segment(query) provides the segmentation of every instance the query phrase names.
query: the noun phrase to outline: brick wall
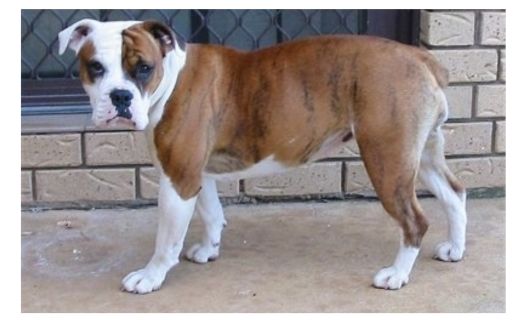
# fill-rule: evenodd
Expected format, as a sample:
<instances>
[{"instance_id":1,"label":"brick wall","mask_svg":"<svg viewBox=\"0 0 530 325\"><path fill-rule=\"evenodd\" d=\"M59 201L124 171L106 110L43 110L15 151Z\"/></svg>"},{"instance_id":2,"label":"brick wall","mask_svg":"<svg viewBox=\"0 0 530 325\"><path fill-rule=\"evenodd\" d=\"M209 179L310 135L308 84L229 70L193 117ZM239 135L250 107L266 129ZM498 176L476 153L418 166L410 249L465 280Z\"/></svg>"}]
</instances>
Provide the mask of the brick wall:
<instances>
[{"instance_id":1,"label":"brick wall","mask_svg":"<svg viewBox=\"0 0 530 325\"><path fill-rule=\"evenodd\" d=\"M430 50L450 71L450 86L446 92L450 106L450 119L444 129L446 137L446 153L450 167L472 191L504 188L505 181L505 12L490 10L453 11L423 10L421 14L420 32L422 45ZM131 204L154 203L158 189L156 172L151 163L143 134L136 132L112 131L97 131L85 128L78 130L61 129L57 134L24 127L23 119L22 151L21 196L23 206L57 205L62 206L82 205L95 206L119 204ZM319 162L276 176L222 183L218 183L221 196L232 201L271 200L297 198L373 196L373 191L359 156L356 144L352 141L347 147Z\"/></svg>"},{"instance_id":2,"label":"brick wall","mask_svg":"<svg viewBox=\"0 0 530 325\"><path fill-rule=\"evenodd\" d=\"M450 118L444 129L447 141L446 152L451 167L464 181L468 187L505 187L505 132L506 56L505 49L506 37L505 24L506 16L504 10L421 10L420 35L421 46L429 49L450 72L450 85L446 92L450 107Z\"/></svg>"}]
</instances>

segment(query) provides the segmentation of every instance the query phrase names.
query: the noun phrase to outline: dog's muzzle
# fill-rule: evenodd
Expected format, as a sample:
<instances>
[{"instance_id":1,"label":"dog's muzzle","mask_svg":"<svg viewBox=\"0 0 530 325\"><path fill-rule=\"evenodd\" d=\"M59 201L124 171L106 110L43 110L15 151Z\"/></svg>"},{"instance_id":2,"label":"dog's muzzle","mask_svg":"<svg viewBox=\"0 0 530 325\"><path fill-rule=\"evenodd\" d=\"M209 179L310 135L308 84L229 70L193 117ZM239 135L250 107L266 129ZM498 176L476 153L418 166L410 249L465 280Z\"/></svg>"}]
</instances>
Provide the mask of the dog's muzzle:
<instances>
[{"instance_id":1,"label":"dog's muzzle","mask_svg":"<svg viewBox=\"0 0 530 325\"><path fill-rule=\"evenodd\" d=\"M110 96L112 103L116 108L118 117L122 117L127 119L131 119L132 115L129 109L131 102L133 98L133 94L130 91L121 89L114 89L110 94Z\"/></svg>"}]
</instances>

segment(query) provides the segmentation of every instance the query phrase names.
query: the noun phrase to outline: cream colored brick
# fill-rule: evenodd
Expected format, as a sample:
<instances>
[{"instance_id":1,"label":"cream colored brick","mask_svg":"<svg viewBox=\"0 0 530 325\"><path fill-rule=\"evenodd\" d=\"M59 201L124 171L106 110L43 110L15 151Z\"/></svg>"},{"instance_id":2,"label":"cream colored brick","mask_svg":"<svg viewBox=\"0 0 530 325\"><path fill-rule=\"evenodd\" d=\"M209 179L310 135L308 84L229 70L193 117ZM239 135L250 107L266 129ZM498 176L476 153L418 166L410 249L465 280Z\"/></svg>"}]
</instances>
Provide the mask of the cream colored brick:
<instances>
[{"instance_id":1,"label":"cream colored brick","mask_svg":"<svg viewBox=\"0 0 530 325\"><path fill-rule=\"evenodd\" d=\"M159 185L159 174L156 169L157 168L151 167L146 167L144 168L140 168L140 197L147 199L155 199L158 197Z\"/></svg>"},{"instance_id":2,"label":"cream colored brick","mask_svg":"<svg viewBox=\"0 0 530 325\"><path fill-rule=\"evenodd\" d=\"M55 201L102 201L125 200L135 200L135 173L134 169L71 169L69 170L54 170L36 171L36 178L37 200L50 202Z\"/></svg>"},{"instance_id":3,"label":"cream colored brick","mask_svg":"<svg viewBox=\"0 0 530 325\"><path fill-rule=\"evenodd\" d=\"M463 183L466 188L490 187L496 187L505 186L505 157L482 157L480 158L452 159L448 161L449 168Z\"/></svg>"},{"instance_id":4,"label":"cream colored brick","mask_svg":"<svg viewBox=\"0 0 530 325\"><path fill-rule=\"evenodd\" d=\"M500 53L500 64L499 71L500 69L499 76L499 80L504 81L506 81L506 52L505 50L501 50Z\"/></svg>"},{"instance_id":5,"label":"cream colored brick","mask_svg":"<svg viewBox=\"0 0 530 325\"><path fill-rule=\"evenodd\" d=\"M352 140L348 141L344 146L339 148L334 152L330 153L326 158L344 158L359 157L359 149L357 143L353 138Z\"/></svg>"},{"instance_id":6,"label":"cream colored brick","mask_svg":"<svg viewBox=\"0 0 530 325\"><path fill-rule=\"evenodd\" d=\"M31 171L21 171L21 202L24 203L33 201L32 186L32 182Z\"/></svg>"},{"instance_id":7,"label":"cream colored brick","mask_svg":"<svg viewBox=\"0 0 530 325\"><path fill-rule=\"evenodd\" d=\"M140 194L142 198L149 199L155 199L158 197L159 183L159 175L157 171L154 167L146 167L140 169ZM217 182L217 189L220 197L233 197L239 195L239 181L237 180L231 181Z\"/></svg>"},{"instance_id":8,"label":"cream colored brick","mask_svg":"<svg viewBox=\"0 0 530 325\"><path fill-rule=\"evenodd\" d=\"M504 121L496 121L495 142L495 152L501 153L506 151L506 122Z\"/></svg>"},{"instance_id":9,"label":"cream colored brick","mask_svg":"<svg viewBox=\"0 0 530 325\"><path fill-rule=\"evenodd\" d=\"M478 117L492 117L505 116L506 96L506 90L505 85L479 85L477 89L477 111L476 113Z\"/></svg>"},{"instance_id":10,"label":"cream colored brick","mask_svg":"<svg viewBox=\"0 0 530 325\"><path fill-rule=\"evenodd\" d=\"M505 186L505 157L481 157L479 158L451 159L447 159L447 163L450 169L468 189L484 187L500 187ZM375 192L364 167L361 162L347 162L346 167L346 192L349 194L354 194L366 196L376 196ZM418 180L416 189L419 191L426 191L426 188Z\"/></svg>"},{"instance_id":11,"label":"cream colored brick","mask_svg":"<svg viewBox=\"0 0 530 325\"><path fill-rule=\"evenodd\" d=\"M79 134L53 134L51 135L23 135L21 138L21 145L22 167L49 167L78 166L82 164L81 151L81 140Z\"/></svg>"},{"instance_id":12,"label":"cream colored brick","mask_svg":"<svg viewBox=\"0 0 530 325\"><path fill-rule=\"evenodd\" d=\"M480 44L485 45L505 45L506 41L506 16L504 12L481 12L481 23Z\"/></svg>"},{"instance_id":13,"label":"cream colored brick","mask_svg":"<svg viewBox=\"0 0 530 325\"><path fill-rule=\"evenodd\" d=\"M233 181L226 181L220 182L222 181L217 181L217 186L218 192L220 197L234 197L239 195L239 180L235 180Z\"/></svg>"},{"instance_id":14,"label":"cream colored brick","mask_svg":"<svg viewBox=\"0 0 530 325\"><path fill-rule=\"evenodd\" d=\"M487 153L491 152L492 126L492 122L478 122L474 123L448 123L443 126L443 130L446 142L445 143L445 155L466 154L470 154Z\"/></svg>"},{"instance_id":15,"label":"cream colored brick","mask_svg":"<svg viewBox=\"0 0 530 325\"><path fill-rule=\"evenodd\" d=\"M449 82L467 82L490 81L497 79L497 50L493 49L463 49L461 50L431 50L431 53L435 55L442 65L446 67L449 71Z\"/></svg>"},{"instance_id":16,"label":"cream colored brick","mask_svg":"<svg viewBox=\"0 0 530 325\"><path fill-rule=\"evenodd\" d=\"M297 168L285 173L267 177L248 179L244 180L245 188L245 193L249 195L264 196L304 195L307 194L320 194L341 193L341 162L328 162L326 163L316 163Z\"/></svg>"},{"instance_id":17,"label":"cream colored brick","mask_svg":"<svg viewBox=\"0 0 530 325\"><path fill-rule=\"evenodd\" d=\"M346 176L345 191L350 194L354 194L368 196L374 196L375 194L374 190L368 175L364 166L361 161L354 162L346 162Z\"/></svg>"},{"instance_id":18,"label":"cream colored brick","mask_svg":"<svg viewBox=\"0 0 530 325\"><path fill-rule=\"evenodd\" d=\"M444 92L445 92L449 107L449 118L467 118L471 117L472 107L472 86L453 86L445 89Z\"/></svg>"},{"instance_id":19,"label":"cream colored brick","mask_svg":"<svg viewBox=\"0 0 530 325\"><path fill-rule=\"evenodd\" d=\"M443 46L456 45L472 45L474 42L474 29L475 17L474 12L467 12L463 11L455 12L435 12L421 11L421 18L420 37L422 41L429 45Z\"/></svg>"},{"instance_id":20,"label":"cream colored brick","mask_svg":"<svg viewBox=\"0 0 530 325\"><path fill-rule=\"evenodd\" d=\"M89 165L102 165L125 164L151 164L151 159L147 144L146 136L141 132L120 132L108 133L86 133L85 136L86 163Z\"/></svg>"}]
</instances>

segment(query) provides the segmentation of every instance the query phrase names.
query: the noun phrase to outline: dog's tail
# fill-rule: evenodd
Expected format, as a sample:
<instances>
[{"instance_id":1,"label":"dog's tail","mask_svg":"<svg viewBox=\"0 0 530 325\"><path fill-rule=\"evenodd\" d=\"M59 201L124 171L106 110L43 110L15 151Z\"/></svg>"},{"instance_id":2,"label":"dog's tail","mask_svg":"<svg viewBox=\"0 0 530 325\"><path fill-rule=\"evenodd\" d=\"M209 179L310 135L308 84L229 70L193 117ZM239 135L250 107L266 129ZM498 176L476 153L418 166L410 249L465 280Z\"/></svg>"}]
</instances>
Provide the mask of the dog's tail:
<instances>
[{"instance_id":1,"label":"dog's tail","mask_svg":"<svg viewBox=\"0 0 530 325\"><path fill-rule=\"evenodd\" d=\"M435 78L439 86L443 88L447 87L449 80L449 73L447 69L439 63L437 59L430 53L426 50L420 49L419 51L420 59L424 62Z\"/></svg>"}]
</instances>

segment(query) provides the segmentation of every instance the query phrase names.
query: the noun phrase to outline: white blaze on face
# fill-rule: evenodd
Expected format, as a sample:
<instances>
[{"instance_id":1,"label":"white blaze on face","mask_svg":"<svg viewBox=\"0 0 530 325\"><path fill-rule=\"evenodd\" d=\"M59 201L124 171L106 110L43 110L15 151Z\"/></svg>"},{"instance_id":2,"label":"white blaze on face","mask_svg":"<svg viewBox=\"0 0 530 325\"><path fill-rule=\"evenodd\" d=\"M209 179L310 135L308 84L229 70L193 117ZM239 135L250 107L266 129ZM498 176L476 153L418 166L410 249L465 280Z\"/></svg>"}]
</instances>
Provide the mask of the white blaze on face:
<instances>
[{"instance_id":1,"label":"white blaze on face","mask_svg":"<svg viewBox=\"0 0 530 325\"><path fill-rule=\"evenodd\" d=\"M138 22L115 22L111 23L100 23L98 28L94 28L88 36L87 41L92 42L94 52L91 61L97 61L103 66L104 72L102 76L94 78L92 83L83 82L83 85L90 98L91 105L93 109L92 120L96 126L104 126L117 124L120 122L125 122L138 129L144 129L148 123L149 99L142 96L137 86L126 74L122 66L122 41L123 43L122 31ZM121 118L117 118L117 111L110 97L110 93L115 90L128 90L132 95L132 100L129 109L132 116L130 121Z\"/></svg>"}]
</instances>

